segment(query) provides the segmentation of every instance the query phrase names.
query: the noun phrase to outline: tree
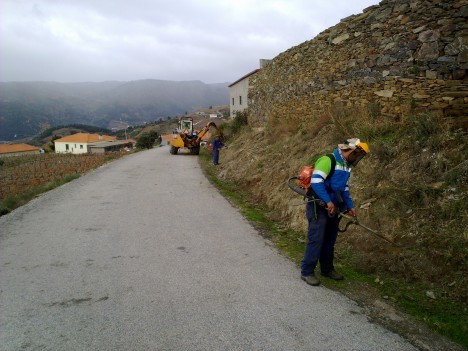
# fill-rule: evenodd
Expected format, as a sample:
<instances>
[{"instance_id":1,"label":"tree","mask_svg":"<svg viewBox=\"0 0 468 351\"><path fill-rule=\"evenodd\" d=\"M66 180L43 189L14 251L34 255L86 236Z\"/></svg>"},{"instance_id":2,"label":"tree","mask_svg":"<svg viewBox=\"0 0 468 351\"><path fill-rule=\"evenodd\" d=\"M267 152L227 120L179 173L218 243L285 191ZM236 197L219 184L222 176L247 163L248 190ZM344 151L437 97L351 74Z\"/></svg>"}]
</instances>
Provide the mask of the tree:
<instances>
[{"instance_id":1,"label":"tree","mask_svg":"<svg viewBox=\"0 0 468 351\"><path fill-rule=\"evenodd\" d=\"M158 137L158 133L153 130L148 132L143 133L137 138L137 142L136 147L142 149L147 148L145 149L150 149L152 148L155 141Z\"/></svg>"}]
</instances>

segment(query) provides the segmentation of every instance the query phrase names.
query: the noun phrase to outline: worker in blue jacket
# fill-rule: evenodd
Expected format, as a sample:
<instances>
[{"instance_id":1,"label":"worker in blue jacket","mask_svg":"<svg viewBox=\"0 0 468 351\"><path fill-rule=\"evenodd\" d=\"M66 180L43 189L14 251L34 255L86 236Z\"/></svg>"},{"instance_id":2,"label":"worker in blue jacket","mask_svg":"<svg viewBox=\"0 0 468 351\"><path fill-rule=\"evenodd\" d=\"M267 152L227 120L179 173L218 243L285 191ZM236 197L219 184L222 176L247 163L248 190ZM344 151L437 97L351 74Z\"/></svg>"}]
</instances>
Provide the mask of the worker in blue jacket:
<instances>
[{"instance_id":1,"label":"worker in blue jacket","mask_svg":"<svg viewBox=\"0 0 468 351\"><path fill-rule=\"evenodd\" d=\"M306 216L308 220L308 241L303 259L301 263L301 279L310 285L319 285L320 281L315 275L315 269L319 261L322 275L335 280L341 280L345 278L336 271L333 264L335 243L338 233L338 212L346 212L355 218L356 211L349 192L348 183L351 170L369 151L368 145L355 138L346 140L344 144L339 144L332 154L321 157L316 161L311 179L311 188L313 196L320 201L309 201L306 206Z\"/></svg>"},{"instance_id":2,"label":"worker in blue jacket","mask_svg":"<svg viewBox=\"0 0 468 351\"><path fill-rule=\"evenodd\" d=\"M224 144L221 140L220 136L216 136L212 143L213 159L213 163L214 165L218 165L219 163L219 151L223 146L224 148Z\"/></svg>"}]
</instances>

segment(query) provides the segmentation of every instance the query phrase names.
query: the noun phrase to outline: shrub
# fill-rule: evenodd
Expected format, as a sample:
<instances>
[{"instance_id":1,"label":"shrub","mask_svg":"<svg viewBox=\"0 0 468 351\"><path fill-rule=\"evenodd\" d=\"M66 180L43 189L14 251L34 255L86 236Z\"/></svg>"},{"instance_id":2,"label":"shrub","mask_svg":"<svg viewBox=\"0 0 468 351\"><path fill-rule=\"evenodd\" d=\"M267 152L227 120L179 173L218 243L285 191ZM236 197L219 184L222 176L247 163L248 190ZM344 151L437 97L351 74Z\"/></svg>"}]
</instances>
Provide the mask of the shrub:
<instances>
[{"instance_id":1,"label":"shrub","mask_svg":"<svg viewBox=\"0 0 468 351\"><path fill-rule=\"evenodd\" d=\"M239 132L242 127L248 124L248 115L247 111L237 111L233 120L230 125L230 130L231 134L235 134Z\"/></svg>"},{"instance_id":2,"label":"shrub","mask_svg":"<svg viewBox=\"0 0 468 351\"><path fill-rule=\"evenodd\" d=\"M426 139L435 133L439 127L439 125L433 115L428 114L420 114L410 118L410 123L413 129L414 133L418 140L422 138Z\"/></svg>"},{"instance_id":3,"label":"shrub","mask_svg":"<svg viewBox=\"0 0 468 351\"><path fill-rule=\"evenodd\" d=\"M137 138L137 142L136 147L142 149L150 149L154 146L155 141L158 137L158 133L155 131L151 131L143 133Z\"/></svg>"}]
</instances>

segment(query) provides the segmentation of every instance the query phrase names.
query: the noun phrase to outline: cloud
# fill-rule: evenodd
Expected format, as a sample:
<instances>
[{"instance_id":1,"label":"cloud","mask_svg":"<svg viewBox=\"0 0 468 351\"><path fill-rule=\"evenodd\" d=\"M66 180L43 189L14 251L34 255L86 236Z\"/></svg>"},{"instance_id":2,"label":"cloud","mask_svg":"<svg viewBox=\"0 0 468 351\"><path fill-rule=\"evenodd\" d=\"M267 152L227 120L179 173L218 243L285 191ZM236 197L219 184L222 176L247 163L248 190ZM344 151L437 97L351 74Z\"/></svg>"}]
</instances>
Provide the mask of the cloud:
<instances>
[{"instance_id":1,"label":"cloud","mask_svg":"<svg viewBox=\"0 0 468 351\"><path fill-rule=\"evenodd\" d=\"M0 6L0 80L5 81L58 81L65 82L119 80L124 81L153 78L171 80L201 80L208 83L233 81L256 68L260 58L272 58L284 51L314 37L322 31L338 22L342 18L359 13L366 7L377 4L378 0L328 0L271 0L266 2L257 0L175 0L171 1L153 0L79 0L3 0Z\"/></svg>"}]
</instances>

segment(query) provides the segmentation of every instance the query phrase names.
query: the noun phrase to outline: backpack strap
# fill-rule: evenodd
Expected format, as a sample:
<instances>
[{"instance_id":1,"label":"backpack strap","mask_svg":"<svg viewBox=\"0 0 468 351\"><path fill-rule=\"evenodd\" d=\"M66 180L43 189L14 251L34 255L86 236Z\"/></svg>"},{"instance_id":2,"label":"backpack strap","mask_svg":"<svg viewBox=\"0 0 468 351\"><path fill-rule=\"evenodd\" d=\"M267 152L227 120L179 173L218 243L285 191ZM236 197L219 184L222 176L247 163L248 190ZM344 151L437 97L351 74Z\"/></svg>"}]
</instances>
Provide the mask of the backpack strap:
<instances>
[{"instance_id":1,"label":"backpack strap","mask_svg":"<svg viewBox=\"0 0 468 351\"><path fill-rule=\"evenodd\" d=\"M330 172L325 179L325 180L330 179L333 175L335 171L336 165L336 159L333 153L328 154L326 156L330 158L331 162L331 168Z\"/></svg>"},{"instance_id":2,"label":"backpack strap","mask_svg":"<svg viewBox=\"0 0 468 351\"><path fill-rule=\"evenodd\" d=\"M336 159L333 153L331 153L326 155L331 161L331 167L330 172L326 177L324 180L331 179L335 171L336 165ZM307 189L306 194L306 196L311 196L315 198L319 198L318 197L315 193L312 188L312 186L311 186ZM315 202L314 205L315 207Z\"/></svg>"},{"instance_id":3,"label":"backpack strap","mask_svg":"<svg viewBox=\"0 0 468 351\"><path fill-rule=\"evenodd\" d=\"M331 178L333 175L335 171L336 165L336 159L333 153L331 153L326 155L331 161L331 167L330 172L326 177L324 181ZM314 198L319 198L313 190L311 185L307 192L309 197L311 196ZM314 209L315 219L316 221L318 217L317 214L317 202L313 201Z\"/></svg>"}]
</instances>

